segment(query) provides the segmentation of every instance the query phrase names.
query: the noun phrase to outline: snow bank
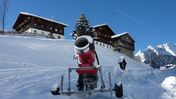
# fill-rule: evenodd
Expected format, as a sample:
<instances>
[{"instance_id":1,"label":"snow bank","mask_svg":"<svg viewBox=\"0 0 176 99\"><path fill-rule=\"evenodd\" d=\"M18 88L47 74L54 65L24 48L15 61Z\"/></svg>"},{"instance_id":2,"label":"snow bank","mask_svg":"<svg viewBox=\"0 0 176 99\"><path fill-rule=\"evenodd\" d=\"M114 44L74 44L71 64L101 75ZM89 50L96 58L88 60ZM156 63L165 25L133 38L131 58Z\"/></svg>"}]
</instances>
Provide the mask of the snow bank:
<instances>
[{"instance_id":1,"label":"snow bank","mask_svg":"<svg viewBox=\"0 0 176 99\"><path fill-rule=\"evenodd\" d=\"M176 77L174 76L170 76L166 78L165 79L162 83L162 86L165 90L166 88L166 91L163 95L162 97L164 98L171 99L176 99Z\"/></svg>"}]
</instances>

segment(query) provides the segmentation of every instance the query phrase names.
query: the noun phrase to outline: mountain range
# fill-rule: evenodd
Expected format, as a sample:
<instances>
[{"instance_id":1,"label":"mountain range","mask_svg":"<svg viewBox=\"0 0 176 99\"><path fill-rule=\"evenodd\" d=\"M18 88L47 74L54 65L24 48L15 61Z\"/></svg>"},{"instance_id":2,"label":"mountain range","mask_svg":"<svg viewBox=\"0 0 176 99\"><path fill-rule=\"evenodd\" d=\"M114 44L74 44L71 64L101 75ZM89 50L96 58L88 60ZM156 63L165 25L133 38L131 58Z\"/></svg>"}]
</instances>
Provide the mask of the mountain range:
<instances>
[{"instance_id":1,"label":"mountain range","mask_svg":"<svg viewBox=\"0 0 176 99\"><path fill-rule=\"evenodd\" d=\"M166 43L164 44L162 44L155 47L153 47L150 45L144 50L139 50L135 55L136 59L140 61L150 65L151 66L155 68L160 68L158 67L165 66L171 64L176 64L176 44Z\"/></svg>"}]
</instances>

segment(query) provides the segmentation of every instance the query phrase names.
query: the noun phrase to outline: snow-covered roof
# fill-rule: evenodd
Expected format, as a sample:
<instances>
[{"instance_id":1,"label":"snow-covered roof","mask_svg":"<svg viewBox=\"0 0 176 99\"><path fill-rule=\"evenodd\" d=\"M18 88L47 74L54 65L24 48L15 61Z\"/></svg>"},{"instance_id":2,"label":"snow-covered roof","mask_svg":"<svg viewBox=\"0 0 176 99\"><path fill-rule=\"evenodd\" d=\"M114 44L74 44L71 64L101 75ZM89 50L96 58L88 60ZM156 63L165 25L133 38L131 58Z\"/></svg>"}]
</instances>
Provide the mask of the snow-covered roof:
<instances>
[{"instance_id":1,"label":"snow-covered roof","mask_svg":"<svg viewBox=\"0 0 176 99\"><path fill-rule=\"evenodd\" d=\"M46 20L52 22L60 24L65 26L69 26L68 25L61 22L56 21L52 19L50 19L37 15L32 14L30 13L24 12L20 12L20 14L31 16L32 16Z\"/></svg>"},{"instance_id":2,"label":"snow-covered roof","mask_svg":"<svg viewBox=\"0 0 176 99\"><path fill-rule=\"evenodd\" d=\"M104 26L108 25L106 24L101 24L93 26L93 28Z\"/></svg>"},{"instance_id":3,"label":"snow-covered roof","mask_svg":"<svg viewBox=\"0 0 176 99\"><path fill-rule=\"evenodd\" d=\"M127 33L129 32L125 32L111 36L111 38L117 38L123 35L129 34Z\"/></svg>"}]
</instances>

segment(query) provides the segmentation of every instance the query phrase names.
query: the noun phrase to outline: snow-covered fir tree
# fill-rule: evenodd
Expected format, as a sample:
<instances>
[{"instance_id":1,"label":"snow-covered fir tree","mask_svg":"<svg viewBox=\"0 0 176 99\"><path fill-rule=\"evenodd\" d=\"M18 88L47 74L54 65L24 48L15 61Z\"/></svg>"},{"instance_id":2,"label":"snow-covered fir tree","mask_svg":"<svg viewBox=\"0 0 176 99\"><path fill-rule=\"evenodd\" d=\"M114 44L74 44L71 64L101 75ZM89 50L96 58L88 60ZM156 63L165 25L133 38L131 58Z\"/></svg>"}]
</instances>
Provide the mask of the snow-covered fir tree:
<instances>
[{"instance_id":1,"label":"snow-covered fir tree","mask_svg":"<svg viewBox=\"0 0 176 99\"><path fill-rule=\"evenodd\" d=\"M77 21L74 29L72 33L72 36L75 40L78 36L85 35L89 35L93 37L93 31L91 26L90 28L89 22L85 14L82 13L80 17Z\"/></svg>"}]
</instances>

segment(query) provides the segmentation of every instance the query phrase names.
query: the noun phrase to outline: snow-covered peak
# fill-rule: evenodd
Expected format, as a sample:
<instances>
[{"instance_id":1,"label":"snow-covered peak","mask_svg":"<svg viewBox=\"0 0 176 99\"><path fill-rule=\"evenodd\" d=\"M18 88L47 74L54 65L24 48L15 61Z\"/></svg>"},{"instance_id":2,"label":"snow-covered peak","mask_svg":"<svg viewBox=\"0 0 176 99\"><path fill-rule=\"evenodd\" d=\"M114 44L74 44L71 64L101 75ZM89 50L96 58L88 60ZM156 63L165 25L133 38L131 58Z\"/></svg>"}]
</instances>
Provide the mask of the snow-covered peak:
<instances>
[{"instance_id":1,"label":"snow-covered peak","mask_svg":"<svg viewBox=\"0 0 176 99\"><path fill-rule=\"evenodd\" d=\"M164 43L166 44L161 44L156 47L159 48L167 48L165 49L170 48L168 47L172 44Z\"/></svg>"},{"instance_id":2,"label":"snow-covered peak","mask_svg":"<svg viewBox=\"0 0 176 99\"><path fill-rule=\"evenodd\" d=\"M150 44L147 48L147 50L151 49L149 50L154 50L154 46L153 48Z\"/></svg>"},{"instance_id":3,"label":"snow-covered peak","mask_svg":"<svg viewBox=\"0 0 176 99\"><path fill-rule=\"evenodd\" d=\"M175 63L176 57L176 45L168 43L164 43L166 44L162 44L155 47L153 47L150 45L148 46L146 50L142 51L141 50L137 53L136 53L135 57L136 55L136 59L141 60L139 61L144 62L148 64L151 64L151 60L156 62L155 63L155 64L152 65L159 66L166 65L168 62L168 64L172 63L170 64L175 64L176 62Z\"/></svg>"},{"instance_id":4,"label":"snow-covered peak","mask_svg":"<svg viewBox=\"0 0 176 99\"><path fill-rule=\"evenodd\" d=\"M163 45L158 45L157 48L163 48Z\"/></svg>"},{"instance_id":5,"label":"snow-covered peak","mask_svg":"<svg viewBox=\"0 0 176 99\"><path fill-rule=\"evenodd\" d=\"M176 45L168 43L163 43L165 44L156 45L158 46L154 47L150 45L146 48L147 49L143 51L139 50L138 54L137 52L135 56L139 56L141 54L145 52L146 53L154 53L158 55L171 55L176 56Z\"/></svg>"},{"instance_id":6,"label":"snow-covered peak","mask_svg":"<svg viewBox=\"0 0 176 99\"><path fill-rule=\"evenodd\" d=\"M141 62L144 62L145 60L145 55L143 51L141 50L139 50L135 55L137 58L141 60Z\"/></svg>"},{"instance_id":7,"label":"snow-covered peak","mask_svg":"<svg viewBox=\"0 0 176 99\"><path fill-rule=\"evenodd\" d=\"M173 55L174 56L176 56L176 45L172 44L167 44L167 46L165 46L166 51L167 51Z\"/></svg>"},{"instance_id":8,"label":"snow-covered peak","mask_svg":"<svg viewBox=\"0 0 176 99\"><path fill-rule=\"evenodd\" d=\"M142 54L144 52L140 49L135 55L136 56L138 56Z\"/></svg>"},{"instance_id":9,"label":"snow-covered peak","mask_svg":"<svg viewBox=\"0 0 176 99\"><path fill-rule=\"evenodd\" d=\"M152 47L150 44L147 48L146 51L149 50L150 50L150 53L152 51L158 55L171 55L176 56L176 45L168 43L164 43L166 44L162 44L155 46L157 47Z\"/></svg>"},{"instance_id":10,"label":"snow-covered peak","mask_svg":"<svg viewBox=\"0 0 176 99\"><path fill-rule=\"evenodd\" d=\"M158 45L157 48L164 49L167 53L171 55L176 56L176 45L168 43L164 43L166 44Z\"/></svg>"},{"instance_id":11,"label":"snow-covered peak","mask_svg":"<svg viewBox=\"0 0 176 99\"><path fill-rule=\"evenodd\" d=\"M152 52L153 54L153 52L157 54L158 55L159 55L158 51L155 49L157 48L155 48L150 45L147 47L147 51L151 53Z\"/></svg>"}]
</instances>

